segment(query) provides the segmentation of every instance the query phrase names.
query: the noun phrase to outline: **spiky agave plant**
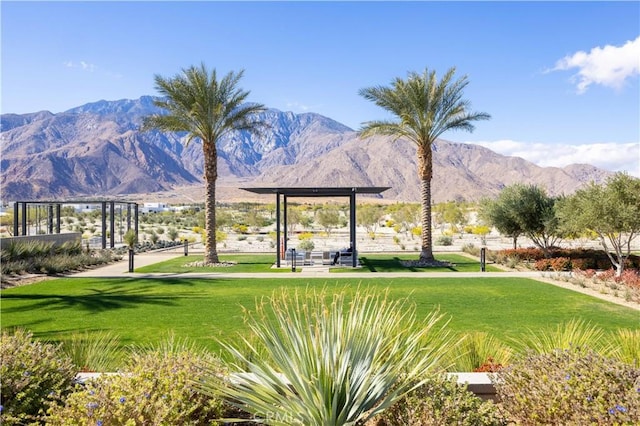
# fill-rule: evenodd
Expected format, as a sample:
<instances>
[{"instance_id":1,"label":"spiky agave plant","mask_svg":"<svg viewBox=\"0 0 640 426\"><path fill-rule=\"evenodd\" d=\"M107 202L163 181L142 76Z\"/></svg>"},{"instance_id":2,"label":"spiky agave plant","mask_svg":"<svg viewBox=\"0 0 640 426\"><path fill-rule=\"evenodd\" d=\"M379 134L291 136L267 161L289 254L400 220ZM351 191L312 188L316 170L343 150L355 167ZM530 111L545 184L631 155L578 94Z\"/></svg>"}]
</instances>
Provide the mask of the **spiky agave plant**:
<instances>
[{"instance_id":1,"label":"spiky agave plant","mask_svg":"<svg viewBox=\"0 0 640 426\"><path fill-rule=\"evenodd\" d=\"M422 320L417 319L414 305L406 299L391 300L388 289L380 292L371 289L341 290L331 295L326 287L321 290L308 289L304 292L289 293L283 288L257 304L255 312L247 313L248 325L259 341L259 346L244 338L243 352L231 345L223 344L233 357L228 369L238 372L224 381L218 376L215 369L204 375L199 385L204 392L224 397L230 403L270 425L352 425L366 421L390 406L406 393L422 385L430 377L427 373L435 368L449 341L445 325L439 326L442 315L435 311Z\"/></svg>"}]
</instances>

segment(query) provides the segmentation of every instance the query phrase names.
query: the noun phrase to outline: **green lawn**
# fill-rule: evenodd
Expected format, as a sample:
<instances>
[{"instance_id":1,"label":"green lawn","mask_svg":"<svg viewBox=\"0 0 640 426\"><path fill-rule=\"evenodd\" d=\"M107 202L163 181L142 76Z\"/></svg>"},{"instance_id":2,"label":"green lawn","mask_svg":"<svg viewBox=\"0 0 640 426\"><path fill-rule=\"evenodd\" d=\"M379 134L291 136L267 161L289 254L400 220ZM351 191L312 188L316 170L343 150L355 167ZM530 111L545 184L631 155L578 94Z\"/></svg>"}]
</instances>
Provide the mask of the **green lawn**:
<instances>
[{"instance_id":1,"label":"green lawn","mask_svg":"<svg viewBox=\"0 0 640 426\"><path fill-rule=\"evenodd\" d=\"M336 287L374 286L381 289L389 287L393 297L408 297L416 303L418 315L425 315L436 307L451 317L450 328L456 332L486 331L505 341L530 329L535 330L575 318L586 319L608 331L623 328L639 328L639 315L637 311L547 284L524 278L438 278L351 279L345 274L334 280L299 278L282 279L276 276L268 279L190 279L186 277L162 279L142 278L63 278L5 290L0 294L1 324L2 329L19 327L32 331L36 337L51 340L63 340L80 331L110 330L120 336L122 345L154 343L164 340L172 330L179 337L186 337L212 350L218 350L217 338L237 341L237 334L247 332L243 320L243 307L253 308L256 298L269 295L277 288Z\"/></svg>"},{"instance_id":2,"label":"green lawn","mask_svg":"<svg viewBox=\"0 0 640 426\"><path fill-rule=\"evenodd\" d=\"M417 260L420 254L414 253L404 253L402 254L367 254L359 257L362 268L356 271L385 272L404 272L408 271L417 272L479 272L481 269L480 261L459 254L439 253L435 255L436 260L449 262L453 265L450 267L436 267L418 268L412 267L408 268L402 265L399 261L406 260ZM501 272L502 270L492 265L486 264L486 272ZM345 272L354 271L354 268L340 268L340 270Z\"/></svg>"},{"instance_id":3,"label":"green lawn","mask_svg":"<svg viewBox=\"0 0 640 426\"><path fill-rule=\"evenodd\" d=\"M203 260L203 255L178 256L172 259L144 267L136 268L134 272L147 273L187 273L192 272L196 273L219 272L238 272L243 273L272 272L276 273L283 272L290 272L290 269L285 268L277 269L271 269L275 262L275 254L228 254L219 256L220 261L228 261L237 262L236 265L224 267L200 267L184 266L189 263Z\"/></svg>"},{"instance_id":4,"label":"green lawn","mask_svg":"<svg viewBox=\"0 0 640 426\"><path fill-rule=\"evenodd\" d=\"M238 272L248 273L263 272L291 272L290 268L271 269L275 261L275 254L227 254L219 256L221 261L235 261L236 265L229 267L190 267L185 265L191 262L202 261L203 255L180 256L166 261L135 269L136 272L145 273L176 273L227 272L231 273ZM330 269L334 272L404 272L408 271L419 272L480 272L480 262L471 258L457 254L437 254L435 259L452 263L453 267L429 268L408 268L401 265L400 260L417 260L419 255L414 253L390 254L382 253L378 254L368 254L360 256L360 262L363 268L336 267ZM492 265L486 265L486 272L500 272L500 269ZM296 271L301 271L301 265Z\"/></svg>"}]
</instances>

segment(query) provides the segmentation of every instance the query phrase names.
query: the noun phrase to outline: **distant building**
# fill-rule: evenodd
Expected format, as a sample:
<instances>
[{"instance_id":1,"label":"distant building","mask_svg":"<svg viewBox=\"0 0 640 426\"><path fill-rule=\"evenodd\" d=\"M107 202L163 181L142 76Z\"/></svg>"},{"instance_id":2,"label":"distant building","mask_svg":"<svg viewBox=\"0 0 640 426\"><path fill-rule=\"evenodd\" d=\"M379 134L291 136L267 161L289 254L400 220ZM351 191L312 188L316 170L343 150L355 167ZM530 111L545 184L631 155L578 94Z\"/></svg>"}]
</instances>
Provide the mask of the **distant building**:
<instances>
[{"instance_id":1,"label":"distant building","mask_svg":"<svg viewBox=\"0 0 640 426\"><path fill-rule=\"evenodd\" d=\"M99 204L70 204L69 206L73 208L76 213L88 213L101 210L101 205Z\"/></svg>"},{"instance_id":2,"label":"distant building","mask_svg":"<svg viewBox=\"0 0 640 426\"><path fill-rule=\"evenodd\" d=\"M165 203L144 203L143 207L140 209L141 213L147 213L156 212L154 213L169 211L169 206Z\"/></svg>"}]
</instances>

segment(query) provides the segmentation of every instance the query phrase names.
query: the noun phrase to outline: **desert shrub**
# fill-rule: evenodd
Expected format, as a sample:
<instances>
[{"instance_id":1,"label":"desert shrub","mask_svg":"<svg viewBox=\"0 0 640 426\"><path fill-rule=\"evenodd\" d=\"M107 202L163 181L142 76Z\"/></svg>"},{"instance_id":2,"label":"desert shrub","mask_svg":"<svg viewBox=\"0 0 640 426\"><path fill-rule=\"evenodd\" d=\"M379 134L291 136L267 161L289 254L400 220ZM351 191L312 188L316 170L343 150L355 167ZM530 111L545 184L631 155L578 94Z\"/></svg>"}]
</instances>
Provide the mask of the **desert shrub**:
<instances>
[{"instance_id":1,"label":"desert shrub","mask_svg":"<svg viewBox=\"0 0 640 426\"><path fill-rule=\"evenodd\" d=\"M436 244L438 245L447 246L451 246L453 243L452 237L447 235L442 235L436 240Z\"/></svg>"},{"instance_id":2,"label":"desert shrub","mask_svg":"<svg viewBox=\"0 0 640 426\"><path fill-rule=\"evenodd\" d=\"M551 259L538 259L534 264L534 269L540 271L547 271L551 270Z\"/></svg>"},{"instance_id":3,"label":"desert shrub","mask_svg":"<svg viewBox=\"0 0 640 426\"><path fill-rule=\"evenodd\" d=\"M307 240L313 238L313 233L309 232L302 232L298 234L298 238L300 241Z\"/></svg>"},{"instance_id":4,"label":"desert shrub","mask_svg":"<svg viewBox=\"0 0 640 426\"><path fill-rule=\"evenodd\" d=\"M493 379L499 400L510 421L521 425L555 424L589 425L640 424L640 370L636 367L602 356L593 351L568 349L558 350L543 354L530 353L499 372Z\"/></svg>"},{"instance_id":5,"label":"desert shrub","mask_svg":"<svg viewBox=\"0 0 640 426\"><path fill-rule=\"evenodd\" d=\"M46 255L39 255L24 259L7 261L2 260L2 274L13 274L36 273L54 274L81 269L88 266L109 263L120 258L109 250L102 250L91 253L81 252L78 254L74 254L75 249L72 253L53 253Z\"/></svg>"},{"instance_id":6,"label":"desert shrub","mask_svg":"<svg viewBox=\"0 0 640 426\"><path fill-rule=\"evenodd\" d=\"M167 232L167 235L170 241L175 241L179 236L179 231L174 227L170 227Z\"/></svg>"},{"instance_id":7,"label":"desert shrub","mask_svg":"<svg viewBox=\"0 0 640 426\"><path fill-rule=\"evenodd\" d=\"M475 246L473 243L467 243L462 246L462 251L471 255L476 256L480 256L480 248Z\"/></svg>"},{"instance_id":8,"label":"desert shrub","mask_svg":"<svg viewBox=\"0 0 640 426\"><path fill-rule=\"evenodd\" d=\"M18 330L14 333L2 332L0 344L0 375L1 379L0 403L2 407L0 414L0 423L4 425L37 423L41 421L48 406L58 401L72 390L76 370L71 360L62 353L58 346L32 340L32 334L22 330Z\"/></svg>"},{"instance_id":9,"label":"desert shrub","mask_svg":"<svg viewBox=\"0 0 640 426\"><path fill-rule=\"evenodd\" d=\"M240 234L242 235L238 235L237 238L238 241L246 241L248 237L246 236L248 235Z\"/></svg>"},{"instance_id":10,"label":"desert shrub","mask_svg":"<svg viewBox=\"0 0 640 426\"><path fill-rule=\"evenodd\" d=\"M541 354L548 353L558 349L563 350L567 350L571 349L575 351L580 350L579 348L590 348L602 354L609 355L612 350L612 345L602 329L584 320L576 319L557 324L554 328L550 327L542 330L530 331L513 340L513 345L516 350L522 354L533 352Z\"/></svg>"},{"instance_id":11,"label":"desert shrub","mask_svg":"<svg viewBox=\"0 0 640 426\"><path fill-rule=\"evenodd\" d=\"M218 243L226 241L228 237L228 234L222 230L216 229L216 240ZM206 232L202 230L202 241L205 241L206 237Z\"/></svg>"},{"instance_id":12,"label":"desert shrub","mask_svg":"<svg viewBox=\"0 0 640 426\"><path fill-rule=\"evenodd\" d=\"M611 356L620 361L640 367L640 329L631 330L629 329L619 329L614 334L612 340L613 339Z\"/></svg>"},{"instance_id":13,"label":"desert shrub","mask_svg":"<svg viewBox=\"0 0 640 426\"><path fill-rule=\"evenodd\" d=\"M506 345L495 337L483 332L477 332L463 335L451 353L455 354L450 361L453 366L453 371L446 366L450 371L469 372L475 371L484 366L486 367L489 363L496 365L504 365L508 363L512 356L512 350Z\"/></svg>"},{"instance_id":14,"label":"desert shrub","mask_svg":"<svg viewBox=\"0 0 640 426\"><path fill-rule=\"evenodd\" d=\"M121 357L119 338L115 335L107 331L105 332L98 332L91 334L88 332L73 334L69 340L63 342L61 346L61 351L67 355L72 361L79 371L84 372L95 372L116 371Z\"/></svg>"},{"instance_id":15,"label":"desert shrub","mask_svg":"<svg viewBox=\"0 0 640 426\"><path fill-rule=\"evenodd\" d=\"M557 258L552 258L550 264L552 270L555 271L567 271L571 270L572 264L572 262L570 258L566 257L555 257Z\"/></svg>"},{"instance_id":16,"label":"desert shrub","mask_svg":"<svg viewBox=\"0 0 640 426\"><path fill-rule=\"evenodd\" d=\"M23 260L28 260L35 257L42 257L50 254L53 252L54 244L53 242L49 242L33 240L28 240L24 241L12 241L6 248L2 250L2 256L1 258L3 262L7 262Z\"/></svg>"},{"instance_id":17,"label":"desert shrub","mask_svg":"<svg viewBox=\"0 0 640 426\"><path fill-rule=\"evenodd\" d=\"M208 397L195 391L193 385L204 366L218 365L215 360L203 352L194 350L186 346L177 346L171 345L155 348L133 350L121 374L103 375L88 381L67 397L64 403L59 403L48 410L47 424L56 425L82 424L89 425L192 425L209 424L215 419L223 416L223 404L217 399Z\"/></svg>"},{"instance_id":18,"label":"desert shrub","mask_svg":"<svg viewBox=\"0 0 640 426\"><path fill-rule=\"evenodd\" d=\"M156 232L155 230L151 230L149 238L149 240L152 244L156 244L159 240L159 236Z\"/></svg>"},{"instance_id":19,"label":"desert shrub","mask_svg":"<svg viewBox=\"0 0 640 426\"><path fill-rule=\"evenodd\" d=\"M586 270L595 269L597 265L597 263L594 259L588 258L576 258L571 260L571 264L573 269L576 270L580 270L584 271Z\"/></svg>"},{"instance_id":20,"label":"desert shrub","mask_svg":"<svg viewBox=\"0 0 640 426\"><path fill-rule=\"evenodd\" d=\"M436 376L418 388L409 393L391 407L375 418L377 426L434 426L463 425L473 426L492 425L506 425L495 404L488 401L483 401L467 389L466 385L458 384L455 379L444 376Z\"/></svg>"},{"instance_id":21,"label":"desert shrub","mask_svg":"<svg viewBox=\"0 0 640 426\"><path fill-rule=\"evenodd\" d=\"M555 272L563 271L567 271L571 270L572 266L572 260L567 257L557 257L555 258L550 258L540 259L536 261L534 265L534 269L541 271L557 271Z\"/></svg>"},{"instance_id":22,"label":"desert shrub","mask_svg":"<svg viewBox=\"0 0 640 426\"><path fill-rule=\"evenodd\" d=\"M517 249L510 249L500 250L500 254L505 258L509 258L510 257L515 258L522 262L534 262L541 259L545 258L544 254L542 250L538 248L519 248Z\"/></svg>"},{"instance_id":23,"label":"desert shrub","mask_svg":"<svg viewBox=\"0 0 640 426\"><path fill-rule=\"evenodd\" d=\"M313 241L309 239L303 239L298 245L298 249L301 250L310 251L314 249L315 245Z\"/></svg>"},{"instance_id":24,"label":"desert shrub","mask_svg":"<svg viewBox=\"0 0 640 426\"><path fill-rule=\"evenodd\" d=\"M624 283L628 287L640 290L640 274L638 270L632 270L628 269L624 270L620 277L616 277L616 281Z\"/></svg>"},{"instance_id":25,"label":"desert shrub","mask_svg":"<svg viewBox=\"0 0 640 426\"><path fill-rule=\"evenodd\" d=\"M236 232L237 233L243 234L247 234L249 231L249 229L247 225L241 224L237 224L237 223L232 225L232 230Z\"/></svg>"}]
</instances>

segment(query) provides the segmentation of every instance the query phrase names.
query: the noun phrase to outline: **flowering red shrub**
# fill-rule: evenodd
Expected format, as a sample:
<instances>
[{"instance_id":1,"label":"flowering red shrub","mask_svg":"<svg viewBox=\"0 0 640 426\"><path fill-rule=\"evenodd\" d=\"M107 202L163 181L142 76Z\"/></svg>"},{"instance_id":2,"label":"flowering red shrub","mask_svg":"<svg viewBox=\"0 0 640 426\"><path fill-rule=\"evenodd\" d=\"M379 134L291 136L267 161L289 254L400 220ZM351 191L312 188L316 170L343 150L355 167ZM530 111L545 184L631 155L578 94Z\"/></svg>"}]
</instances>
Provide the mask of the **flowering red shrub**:
<instances>
[{"instance_id":1,"label":"flowering red shrub","mask_svg":"<svg viewBox=\"0 0 640 426\"><path fill-rule=\"evenodd\" d=\"M624 270L621 276L616 278L616 282L622 283L626 286L640 290L640 273L636 270L628 269Z\"/></svg>"},{"instance_id":2,"label":"flowering red shrub","mask_svg":"<svg viewBox=\"0 0 640 426\"><path fill-rule=\"evenodd\" d=\"M551 260L549 259L541 259L536 261L533 268L539 271L547 271L551 270Z\"/></svg>"},{"instance_id":3,"label":"flowering red shrub","mask_svg":"<svg viewBox=\"0 0 640 426\"><path fill-rule=\"evenodd\" d=\"M499 253L507 257L515 258L521 261L528 261L526 262L536 261L545 257L543 251L537 248L519 248L517 249L509 249L501 250Z\"/></svg>"},{"instance_id":4,"label":"flowering red shrub","mask_svg":"<svg viewBox=\"0 0 640 426\"><path fill-rule=\"evenodd\" d=\"M550 266L553 271L566 271L571 270L571 268L572 262L570 258L566 257L559 257L551 259L550 260Z\"/></svg>"},{"instance_id":5,"label":"flowering red shrub","mask_svg":"<svg viewBox=\"0 0 640 426\"><path fill-rule=\"evenodd\" d=\"M584 270L588 269L609 270L612 266L611 261L605 251L592 249L567 249L553 248L548 251L550 255L549 259L570 259L570 265L566 265L566 260L551 262L541 262L545 257L543 251L537 248L521 248L517 249L509 249L501 250L496 253L496 262L505 264L508 259L515 259L520 262L534 262L534 268L541 271L550 270L559 271L563 270L578 269ZM632 269L640 269L640 256L634 255L630 255L625 261L625 268Z\"/></svg>"},{"instance_id":6,"label":"flowering red shrub","mask_svg":"<svg viewBox=\"0 0 640 426\"><path fill-rule=\"evenodd\" d=\"M481 365L473 370L475 372L496 372L500 371L503 367L503 365L499 363L495 362L495 361L492 357L488 357L486 361Z\"/></svg>"},{"instance_id":7,"label":"flowering red shrub","mask_svg":"<svg viewBox=\"0 0 640 426\"><path fill-rule=\"evenodd\" d=\"M597 262L592 258L571 258L571 262L572 266L573 269L582 270L594 270L597 265Z\"/></svg>"}]
</instances>

